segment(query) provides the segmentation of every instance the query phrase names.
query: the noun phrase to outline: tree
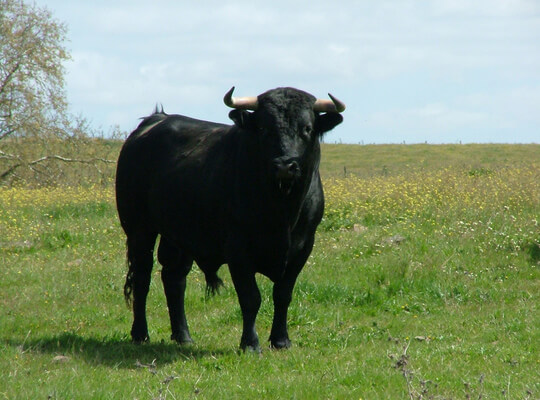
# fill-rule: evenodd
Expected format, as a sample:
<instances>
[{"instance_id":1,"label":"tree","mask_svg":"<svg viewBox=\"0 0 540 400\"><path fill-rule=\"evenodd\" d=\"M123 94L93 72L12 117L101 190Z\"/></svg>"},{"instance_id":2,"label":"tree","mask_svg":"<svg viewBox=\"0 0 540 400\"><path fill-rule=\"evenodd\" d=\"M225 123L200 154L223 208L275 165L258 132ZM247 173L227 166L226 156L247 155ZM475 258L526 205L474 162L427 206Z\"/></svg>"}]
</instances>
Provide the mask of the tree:
<instances>
[{"instance_id":1,"label":"tree","mask_svg":"<svg viewBox=\"0 0 540 400\"><path fill-rule=\"evenodd\" d=\"M24 3L22 0L0 0L0 140L12 136L38 136L59 135L67 120L66 116L67 104L65 98L64 79L65 69L63 63L71 58L63 44L66 38L67 29L65 25L53 19L50 12L46 9Z\"/></svg>"},{"instance_id":2,"label":"tree","mask_svg":"<svg viewBox=\"0 0 540 400\"><path fill-rule=\"evenodd\" d=\"M80 148L88 144L89 123L82 117L74 118L68 114L64 80L65 68L63 63L72 58L64 45L67 32L66 25L54 19L46 8L40 8L23 0L0 0L0 182L23 180L41 184L57 183L67 176L61 164L81 163L101 171L95 163L113 164L113 162L91 154L89 159L80 159L72 156L80 154ZM23 169L25 174L15 174Z\"/></svg>"}]
</instances>

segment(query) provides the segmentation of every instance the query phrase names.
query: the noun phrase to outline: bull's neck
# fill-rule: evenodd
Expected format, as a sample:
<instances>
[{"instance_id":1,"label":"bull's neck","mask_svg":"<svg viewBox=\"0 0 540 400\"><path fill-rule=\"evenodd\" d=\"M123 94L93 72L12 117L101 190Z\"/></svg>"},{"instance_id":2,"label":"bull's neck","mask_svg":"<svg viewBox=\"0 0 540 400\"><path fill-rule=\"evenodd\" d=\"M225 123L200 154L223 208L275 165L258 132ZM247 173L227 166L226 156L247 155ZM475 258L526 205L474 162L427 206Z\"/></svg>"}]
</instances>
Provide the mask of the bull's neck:
<instances>
[{"instance_id":1,"label":"bull's neck","mask_svg":"<svg viewBox=\"0 0 540 400\"><path fill-rule=\"evenodd\" d=\"M318 173L318 159L317 162L309 168L303 171L301 177L296 181L288 194L283 193L276 189L276 183L266 176L266 178L261 177L260 193L262 194L260 200L262 208L261 212L266 213L267 224L273 225L286 226L291 229L295 226L302 208L311 183L313 180L313 175Z\"/></svg>"}]
</instances>

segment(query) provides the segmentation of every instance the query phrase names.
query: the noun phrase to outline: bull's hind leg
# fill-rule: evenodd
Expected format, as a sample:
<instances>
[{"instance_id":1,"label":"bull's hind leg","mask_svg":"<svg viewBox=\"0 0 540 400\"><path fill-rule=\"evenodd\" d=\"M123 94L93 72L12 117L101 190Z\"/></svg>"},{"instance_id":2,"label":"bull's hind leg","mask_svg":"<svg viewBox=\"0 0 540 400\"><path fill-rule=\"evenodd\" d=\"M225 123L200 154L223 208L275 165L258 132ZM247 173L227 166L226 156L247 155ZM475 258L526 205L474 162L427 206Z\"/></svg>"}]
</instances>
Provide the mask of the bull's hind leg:
<instances>
[{"instance_id":1,"label":"bull's hind leg","mask_svg":"<svg viewBox=\"0 0 540 400\"><path fill-rule=\"evenodd\" d=\"M246 268L230 263L229 267L231 275L238 297L243 318L243 329L240 346L242 350L248 350L256 352L260 352L259 340L255 327L255 322L261 303L261 296L256 281L254 273L246 271Z\"/></svg>"},{"instance_id":2,"label":"bull's hind leg","mask_svg":"<svg viewBox=\"0 0 540 400\"><path fill-rule=\"evenodd\" d=\"M169 313L172 333L171 338L179 343L187 343L192 342L189 331L185 313L184 300L186 285L186 277L192 268L193 258L162 237L158 249L158 259L163 267L161 275L167 302Z\"/></svg>"},{"instance_id":3,"label":"bull's hind leg","mask_svg":"<svg viewBox=\"0 0 540 400\"><path fill-rule=\"evenodd\" d=\"M153 251L157 234L141 233L128 235L127 244L127 250L129 269L124 290L127 300L132 296L133 302L133 312L134 318L131 333L132 340L135 342L144 342L149 340L148 330L146 316L146 301L151 279L151 273L153 265Z\"/></svg>"}]
</instances>

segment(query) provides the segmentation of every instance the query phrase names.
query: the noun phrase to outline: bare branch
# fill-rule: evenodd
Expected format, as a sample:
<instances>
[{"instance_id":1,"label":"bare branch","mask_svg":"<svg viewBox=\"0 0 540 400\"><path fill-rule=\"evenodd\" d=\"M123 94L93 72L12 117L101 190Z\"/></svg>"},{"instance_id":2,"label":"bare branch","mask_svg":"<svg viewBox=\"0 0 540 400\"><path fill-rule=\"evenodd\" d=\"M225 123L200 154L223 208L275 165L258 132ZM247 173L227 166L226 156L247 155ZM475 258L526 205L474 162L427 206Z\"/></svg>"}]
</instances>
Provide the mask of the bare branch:
<instances>
[{"instance_id":1,"label":"bare branch","mask_svg":"<svg viewBox=\"0 0 540 400\"><path fill-rule=\"evenodd\" d=\"M14 75L19 69L21 65L20 61L16 63L16 64L7 74L0 86L0 93L3 93L6 87L7 87Z\"/></svg>"},{"instance_id":2,"label":"bare branch","mask_svg":"<svg viewBox=\"0 0 540 400\"><path fill-rule=\"evenodd\" d=\"M0 182L4 180L9 176L14 173L16 169L20 167L23 164L19 163L12 166L2 173L0 175Z\"/></svg>"},{"instance_id":3,"label":"bare branch","mask_svg":"<svg viewBox=\"0 0 540 400\"><path fill-rule=\"evenodd\" d=\"M15 129L9 129L4 132L0 133L0 140L1 140L15 132Z\"/></svg>"},{"instance_id":4,"label":"bare branch","mask_svg":"<svg viewBox=\"0 0 540 400\"><path fill-rule=\"evenodd\" d=\"M6 179L12 174L20 167L26 167L36 172L42 173L42 171L36 170L34 167L46 161L52 160L56 160L68 163L94 164L98 163L113 164L117 162L114 160L110 160L102 158L80 159L67 158L62 156L56 155L50 155L39 158L32 161L26 162L22 161L20 157L18 156L6 153L0 150L0 159L18 160L19 162L11 166L6 170L0 174L0 182Z\"/></svg>"},{"instance_id":5,"label":"bare branch","mask_svg":"<svg viewBox=\"0 0 540 400\"><path fill-rule=\"evenodd\" d=\"M15 155L7 153L3 152L5 151L0 150L0 159L19 159L19 157Z\"/></svg>"},{"instance_id":6,"label":"bare branch","mask_svg":"<svg viewBox=\"0 0 540 400\"><path fill-rule=\"evenodd\" d=\"M101 158L94 158L85 160L83 159L73 159L64 157L57 155L48 155L50 156L45 156L35 160L27 163L28 166L34 165L48 160L57 160L65 162L74 163L78 163L91 164L98 161L108 164L116 163L116 160L109 160Z\"/></svg>"}]
</instances>

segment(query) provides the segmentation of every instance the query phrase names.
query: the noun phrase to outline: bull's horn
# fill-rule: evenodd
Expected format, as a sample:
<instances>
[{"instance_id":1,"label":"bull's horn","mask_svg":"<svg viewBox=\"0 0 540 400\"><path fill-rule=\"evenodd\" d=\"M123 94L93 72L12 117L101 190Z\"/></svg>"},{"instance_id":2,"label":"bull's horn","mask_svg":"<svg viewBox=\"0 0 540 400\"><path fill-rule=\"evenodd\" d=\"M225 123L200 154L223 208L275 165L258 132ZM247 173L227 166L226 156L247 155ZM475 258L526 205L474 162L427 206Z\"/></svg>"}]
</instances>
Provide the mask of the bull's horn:
<instances>
[{"instance_id":1,"label":"bull's horn","mask_svg":"<svg viewBox=\"0 0 540 400\"><path fill-rule=\"evenodd\" d=\"M258 106L258 101L257 97L233 97L232 95L235 88L234 85L226 94L224 97L224 103L231 108L247 110L256 110Z\"/></svg>"},{"instance_id":2,"label":"bull's horn","mask_svg":"<svg viewBox=\"0 0 540 400\"><path fill-rule=\"evenodd\" d=\"M342 102L333 96L329 93L330 100L324 99L317 99L313 107L314 111L321 112L327 112L340 113L344 111L347 106Z\"/></svg>"}]
</instances>

